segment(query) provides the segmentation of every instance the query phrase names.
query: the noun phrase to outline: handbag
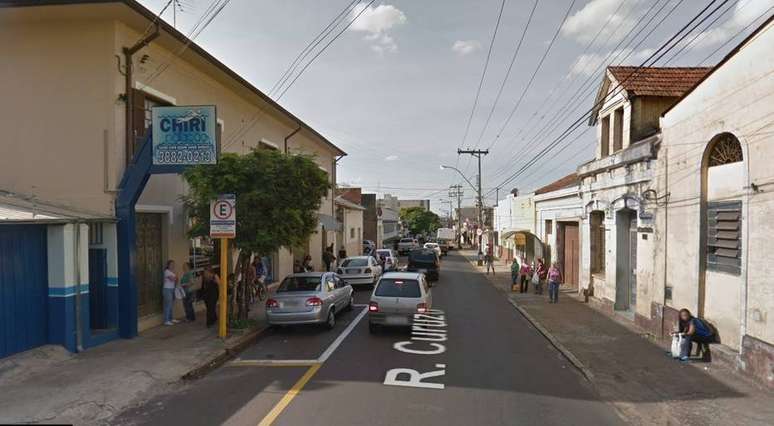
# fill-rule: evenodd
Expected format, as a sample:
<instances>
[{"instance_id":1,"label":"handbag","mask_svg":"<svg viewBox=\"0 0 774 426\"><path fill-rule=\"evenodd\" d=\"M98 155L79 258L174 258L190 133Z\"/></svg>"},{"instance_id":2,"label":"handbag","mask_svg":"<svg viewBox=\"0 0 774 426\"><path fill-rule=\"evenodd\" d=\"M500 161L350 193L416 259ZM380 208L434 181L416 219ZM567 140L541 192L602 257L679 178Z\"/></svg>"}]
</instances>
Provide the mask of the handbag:
<instances>
[{"instance_id":1,"label":"handbag","mask_svg":"<svg viewBox=\"0 0 774 426\"><path fill-rule=\"evenodd\" d=\"M671 348L671 354L673 358L679 358L680 356L680 349L684 338L682 333L677 333L673 335L673 336Z\"/></svg>"},{"instance_id":2,"label":"handbag","mask_svg":"<svg viewBox=\"0 0 774 426\"><path fill-rule=\"evenodd\" d=\"M183 299L186 297L185 290L181 287L177 286L179 287L175 287L174 291L174 295L175 299Z\"/></svg>"},{"instance_id":3,"label":"handbag","mask_svg":"<svg viewBox=\"0 0 774 426\"><path fill-rule=\"evenodd\" d=\"M536 273L534 273L531 280L533 285L537 287L540 283L540 279L538 274Z\"/></svg>"}]
</instances>

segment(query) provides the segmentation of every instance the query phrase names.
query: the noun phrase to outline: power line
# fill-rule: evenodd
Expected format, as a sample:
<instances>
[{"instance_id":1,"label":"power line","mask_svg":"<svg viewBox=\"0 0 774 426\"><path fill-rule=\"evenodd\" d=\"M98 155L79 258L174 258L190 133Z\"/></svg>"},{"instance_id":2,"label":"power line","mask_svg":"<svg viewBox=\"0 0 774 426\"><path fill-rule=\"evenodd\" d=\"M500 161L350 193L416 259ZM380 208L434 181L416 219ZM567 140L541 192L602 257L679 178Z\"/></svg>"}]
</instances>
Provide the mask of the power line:
<instances>
[{"instance_id":1,"label":"power line","mask_svg":"<svg viewBox=\"0 0 774 426\"><path fill-rule=\"evenodd\" d=\"M707 19L730 0L725 0L685 34L681 36L681 34L705 13L717 0L713 0L704 8L676 33L644 61L632 72L612 89L608 91L608 95L596 102L593 106L574 122L561 134L523 166L499 185L501 187L510 182L542 158L577 129L594 109L608 98L610 93L618 90L627 81L637 74L650 61L656 62L681 41L685 39L697 26L702 24ZM669 47L678 37L682 37L675 44Z\"/></svg>"},{"instance_id":2,"label":"power line","mask_svg":"<svg viewBox=\"0 0 774 426\"><path fill-rule=\"evenodd\" d=\"M279 95L276 100L279 101L284 95L304 73L309 66L334 42L373 4L376 0L371 0L366 4L365 4L359 12L330 40L307 62Z\"/></svg>"},{"instance_id":3,"label":"power line","mask_svg":"<svg viewBox=\"0 0 774 426\"><path fill-rule=\"evenodd\" d=\"M464 134L459 147L460 148L464 145L467 138L475 111L477 107L482 87L484 82L491 56L491 55L500 24L506 0L502 0L501 3L493 33L488 50L483 69L477 89L473 104L466 124Z\"/></svg>"},{"instance_id":4,"label":"power line","mask_svg":"<svg viewBox=\"0 0 774 426\"><path fill-rule=\"evenodd\" d=\"M476 145L480 143L486 131L506 85L511 73L512 69L521 47L524 39L527 33L535 11L538 4L538 0L535 0L522 33L517 44L506 72L498 91L492 106L489 112L486 120L477 140Z\"/></svg>"},{"instance_id":5,"label":"power line","mask_svg":"<svg viewBox=\"0 0 774 426\"><path fill-rule=\"evenodd\" d=\"M515 114L522 102L526 94L531 87L535 77L540 70L546 58L550 52L558 36L576 1L577 0L572 0L561 22L557 28L550 42L542 56L538 64L521 94L517 102L498 132L494 140L489 145L488 149L492 149L498 140L500 135L505 129Z\"/></svg>"},{"instance_id":6,"label":"power line","mask_svg":"<svg viewBox=\"0 0 774 426\"><path fill-rule=\"evenodd\" d=\"M360 1L358 0L353 0L347 4L347 6L329 22L327 26L316 35L298 54L271 88L268 92L270 96L286 82L297 68L301 60L314 50L343 20L347 13L351 11L354 5Z\"/></svg>"}]
</instances>

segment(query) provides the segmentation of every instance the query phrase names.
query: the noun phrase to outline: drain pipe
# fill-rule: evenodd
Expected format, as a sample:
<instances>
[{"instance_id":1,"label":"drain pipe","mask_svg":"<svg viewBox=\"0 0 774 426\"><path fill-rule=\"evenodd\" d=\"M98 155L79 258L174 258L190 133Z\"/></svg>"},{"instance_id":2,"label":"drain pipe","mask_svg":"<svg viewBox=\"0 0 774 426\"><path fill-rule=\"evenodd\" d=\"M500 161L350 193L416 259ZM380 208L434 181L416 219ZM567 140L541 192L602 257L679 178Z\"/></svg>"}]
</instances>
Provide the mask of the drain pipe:
<instances>
[{"instance_id":1,"label":"drain pipe","mask_svg":"<svg viewBox=\"0 0 774 426\"><path fill-rule=\"evenodd\" d=\"M80 242L80 222L74 222L74 234L73 238L74 242L74 254L73 252L74 266L75 294L75 308L76 340L76 349L78 353L83 351L82 321L81 288L81 270L80 265L81 261Z\"/></svg>"},{"instance_id":2,"label":"drain pipe","mask_svg":"<svg viewBox=\"0 0 774 426\"><path fill-rule=\"evenodd\" d=\"M290 138L291 138L301 130L300 126L294 130L284 138L284 153L288 155L288 142Z\"/></svg>"},{"instance_id":3,"label":"drain pipe","mask_svg":"<svg viewBox=\"0 0 774 426\"><path fill-rule=\"evenodd\" d=\"M154 31L139 41L129 48L124 47L123 51L125 58L125 98L126 102L125 115L125 142L126 164L130 163L134 155L134 138L133 107L134 103L133 86L133 55L160 35L158 22L156 23Z\"/></svg>"}]
</instances>

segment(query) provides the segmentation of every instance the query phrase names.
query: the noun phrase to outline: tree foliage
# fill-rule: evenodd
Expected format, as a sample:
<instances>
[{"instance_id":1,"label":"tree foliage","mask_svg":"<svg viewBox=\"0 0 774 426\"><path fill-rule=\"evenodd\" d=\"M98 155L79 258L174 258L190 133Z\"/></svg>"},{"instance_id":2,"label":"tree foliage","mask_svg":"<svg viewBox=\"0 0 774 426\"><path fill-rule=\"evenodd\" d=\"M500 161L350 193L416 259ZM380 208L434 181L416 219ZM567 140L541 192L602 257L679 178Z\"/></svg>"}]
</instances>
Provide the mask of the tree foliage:
<instances>
[{"instance_id":1,"label":"tree foliage","mask_svg":"<svg viewBox=\"0 0 774 426\"><path fill-rule=\"evenodd\" d=\"M400 210L400 218L407 226L411 234L423 234L421 233L432 234L440 227L441 223L440 219L438 215L421 207L412 207L410 208L405 208Z\"/></svg>"},{"instance_id":2,"label":"tree foliage","mask_svg":"<svg viewBox=\"0 0 774 426\"><path fill-rule=\"evenodd\" d=\"M272 150L255 149L244 155L224 153L216 165L195 166L185 171L183 175L190 188L188 195L182 197L193 223L189 231L190 237L209 235L210 202L221 194L236 194L236 237L229 244L240 251L239 260L235 266L235 277L240 267L245 268L253 254L264 255L272 253L282 247L292 247L304 244L318 227L318 213L322 199L331 188L327 174L318 167L311 157L303 155L288 155ZM240 303L239 320L247 317L247 307ZM245 294L243 287L235 292Z\"/></svg>"}]
</instances>

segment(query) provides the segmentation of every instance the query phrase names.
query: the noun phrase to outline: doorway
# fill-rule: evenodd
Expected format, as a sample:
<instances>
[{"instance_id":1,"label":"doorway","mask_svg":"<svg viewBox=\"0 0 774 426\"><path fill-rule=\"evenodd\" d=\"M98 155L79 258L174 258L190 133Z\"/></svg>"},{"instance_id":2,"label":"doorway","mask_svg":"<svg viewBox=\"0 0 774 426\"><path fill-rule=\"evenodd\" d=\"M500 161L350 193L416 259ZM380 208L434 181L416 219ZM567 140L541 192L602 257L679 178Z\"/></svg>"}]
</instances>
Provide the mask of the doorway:
<instances>
[{"instance_id":1,"label":"doorway","mask_svg":"<svg viewBox=\"0 0 774 426\"><path fill-rule=\"evenodd\" d=\"M615 310L622 311L633 311L636 304L637 232L637 216L636 211L629 209L624 209L617 212L616 221L616 236L617 240L616 267L616 291Z\"/></svg>"},{"instance_id":2,"label":"doorway","mask_svg":"<svg viewBox=\"0 0 774 426\"><path fill-rule=\"evenodd\" d=\"M562 271L564 280L564 284L572 288L578 288L579 278L579 263L580 259L579 254L580 249L579 232L579 227L577 223L561 223L561 231L562 245L560 254Z\"/></svg>"},{"instance_id":3,"label":"doorway","mask_svg":"<svg viewBox=\"0 0 774 426\"><path fill-rule=\"evenodd\" d=\"M162 301L163 256L162 251L162 214L152 213L136 213L136 255L135 272L138 295L138 316L141 317L161 313Z\"/></svg>"}]
</instances>

